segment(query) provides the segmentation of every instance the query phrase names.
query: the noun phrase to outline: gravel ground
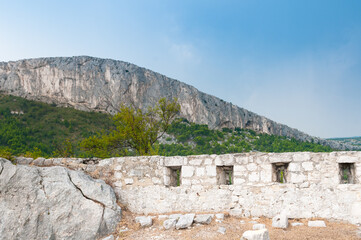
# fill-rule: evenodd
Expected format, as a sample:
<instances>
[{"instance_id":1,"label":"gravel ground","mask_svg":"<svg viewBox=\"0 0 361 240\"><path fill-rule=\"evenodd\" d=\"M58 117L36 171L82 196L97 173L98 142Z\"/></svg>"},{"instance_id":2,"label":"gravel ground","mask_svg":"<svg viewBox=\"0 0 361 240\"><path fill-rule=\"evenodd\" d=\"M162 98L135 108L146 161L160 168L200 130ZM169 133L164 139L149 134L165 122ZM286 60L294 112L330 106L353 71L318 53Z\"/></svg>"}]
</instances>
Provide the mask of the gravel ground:
<instances>
[{"instance_id":1,"label":"gravel ground","mask_svg":"<svg viewBox=\"0 0 361 240\"><path fill-rule=\"evenodd\" d=\"M153 219L153 226L148 228L141 228L134 220L136 216L128 211L123 211L123 219L119 225L116 233L114 233L115 239L154 240L166 239L167 240L179 240L196 239L205 240L228 239L226 240L240 239L244 231L251 230L253 225L250 221L256 221L259 223L263 223L269 231L270 239L274 239L281 240L285 239L294 240L303 240L307 239L318 240L334 239L341 240L352 240L361 239L361 238L357 236L358 227L354 225L340 222L329 221L322 219L309 219L312 220L324 220L327 226L326 228L315 228L307 227L308 219L290 219L288 223L296 222L300 222L304 223L304 226L293 227L289 226L286 230L280 229L272 228L272 219L264 218L255 219L247 218L236 218L226 216L224 220L218 223L214 218L211 224L207 225L197 225L193 224L191 228L183 230L164 230L162 224L164 220L158 220L156 214ZM220 227L226 227L226 233L224 234L217 232ZM122 230L127 229L127 231Z\"/></svg>"}]
</instances>

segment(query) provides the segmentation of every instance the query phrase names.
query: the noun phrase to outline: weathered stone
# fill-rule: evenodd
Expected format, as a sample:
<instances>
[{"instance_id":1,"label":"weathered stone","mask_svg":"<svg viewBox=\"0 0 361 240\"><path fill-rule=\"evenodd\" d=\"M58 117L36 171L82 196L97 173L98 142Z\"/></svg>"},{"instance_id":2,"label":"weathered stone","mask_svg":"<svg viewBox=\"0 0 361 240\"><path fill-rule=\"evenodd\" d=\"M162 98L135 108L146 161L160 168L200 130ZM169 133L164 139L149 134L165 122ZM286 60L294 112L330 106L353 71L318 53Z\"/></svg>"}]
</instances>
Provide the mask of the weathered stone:
<instances>
[{"instance_id":1,"label":"weathered stone","mask_svg":"<svg viewBox=\"0 0 361 240\"><path fill-rule=\"evenodd\" d=\"M302 226L305 224L298 222L293 222L295 223L291 223L291 226L295 227L298 226Z\"/></svg>"},{"instance_id":2,"label":"weathered stone","mask_svg":"<svg viewBox=\"0 0 361 240\"><path fill-rule=\"evenodd\" d=\"M181 216L176 224L176 228L178 229L182 229L190 227L192 225L195 215L196 214L186 214Z\"/></svg>"},{"instance_id":3,"label":"weathered stone","mask_svg":"<svg viewBox=\"0 0 361 240\"><path fill-rule=\"evenodd\" d=\"M217 213L219 214L215 214L216 218L220 220L224 220L224 214L222 213Z\"/></svg>"},{"instance_id":4,"label":"weathered stone","mask_svg":"<svg viewBox=\"0 0 361 240\"><path fill-rule=\"evenodd\" d=\"M311 227L326 227L326 225L324 221L318 220L316 221L308 221L308 226Z\"/></svg>"},{"instance_id":5,"label":"weathered stone","mask_svg":"<svg viewBox=\"0 0 361 240\"><path fill-rule=\"evenodd\" d=\"M101 240L114 240L114 236L112 235L110 235L106 237Z\"/></svg>"},{"instance_id":6,"label":"weathered stone","mask_svg":"<svg viewBox=\"0 0 361 240\"><path fill-rule=\"evenodd\" d=\"M101 180L95 180L81 172L72 171L62 167L50 167L44 168L15 165L4 159L0 159L0 204L0 235L2 239L95 239L106 235L114 231L121 218L121 209L116 203L115 195L111 187L106 184Z\"/></svg>"},{"instance_id":7,"label":"weathered stone","mask_svg":"<svg viewBox=\"0 0 361 240\"><path fill-rule=\"evenodd\" d=\"M288 227L288 218L286 214L285 213L281 213L281 214L275 216L272 220L272 227L278 228L282 228L284 229Z\"/></svg>"},{"instance_id":8,"label":"weathered stone","mask_svg":"<svg viewBox=\"0 0 361 240\"><path fill-rule=\"evenodd\" d=\"M139 216L135 218L135 221L140 224L141 227L148 227L152 226L153 222L151 217L149 216Z\"/></svg>"},{"instance_id":9,"label":"weathered stone","mask_svg":"<svg viewBox=\"0 0 361 240\"><path fill-rule=\"evenodd\" d=\"M241 239L242 240L269 240L269 234L267 229L261 229L259 230L253 230L245 231L242 236Z\"/></svg>"},{"instance_id":10,"label":"weathered stone","mask_svg":"<svg viewBox=\"0 0 361 240\"><path fill-rule=\"evenodd\" d=\"M166 230L173 229L176 227L177 219L168 219L163 222L163 226Z\"/></svg>"},{"instance_id":11,"label":"weathered stone","mask_svg":"<svg viewBox=\"0 0 361 240\"><path fill-rule=\"evenodd\" d=\"M170 216L169 214L169 219L174 219L178 220L182 215L183 214L171 214Z\"/></svg>"},{"instance_id":12,"label":"weathered stone","mask_svg":"<svg viewBox=\"0 0 361 240\"><path fill-rule=\"evenodd\" d=\"M126 185L132 185L134 182L135 181L131 178L125 178L124 181Z\"/></svg>"},{"instance_id":13,"label":"weathered stone","mask_svg":"<svg viewBox=\"0 0 361 240\"><path fill-rule=\"evenodd\" d=\"M257 230L264 229L266 228L265 224L254 224L252 227L253 230Z\"/></svg>"},{"instance_id":14,"label":"weathered stone","mask_svg":"<svg viewBox=\"0 0 361 240\"><path fill-rule=\"evenodd\" d=\"M224 227L219 227L217 231L218 233L225 234L226 232L226 228Z\"/></svg>"},{"instance_id":15,"label":"weathered stone","mask_svg":"<svg viewBox=\"0 0 361 240\"><path fill-rule=\"evenodd\" d=\"M203 224L210 224L212 220L213 216L212 214L203 214L199 215L196 215L194 219L195 224L196 223Z\"/></svg>"},{"instance_id":16,"label":"weathered stone","mask_svg":"<svg viewBox=\"0 0 361 240\"><path fill-rule=\"evenodd\" d=\"M182 177L192 177L194 173L194 167L190 166L183 166L182 169Z\"/></svg>"}]
</instances>

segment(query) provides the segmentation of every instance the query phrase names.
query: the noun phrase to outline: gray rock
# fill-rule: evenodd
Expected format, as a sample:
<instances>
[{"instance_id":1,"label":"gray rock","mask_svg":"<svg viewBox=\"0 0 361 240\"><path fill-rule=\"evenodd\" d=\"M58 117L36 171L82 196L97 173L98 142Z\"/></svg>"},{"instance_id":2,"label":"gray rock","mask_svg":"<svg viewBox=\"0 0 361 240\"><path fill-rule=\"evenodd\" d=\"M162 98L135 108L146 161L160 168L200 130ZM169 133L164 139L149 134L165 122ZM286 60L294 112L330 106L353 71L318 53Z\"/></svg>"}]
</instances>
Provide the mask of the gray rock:
<instances>
[{"instance_id":1,"label":"gray rock","mask_svg":"<svg viewBox=\"0 0 361 240\"><path fill-rule=\"evenodd\" d=\"M218 220L224 220L224 214L222 213L217 213L219 214L215 214L215 215Z\"/></svg>"},{"instance_id":2,"label":"gray rock","mask_svg":"<svg viewBox=\"0 0 361 240\"><path fill-rule=\"evenodd\" d=\"M195 219L194 220L195 223L204 224L210 224L213 218L213 215L211 214L203 214L199 215L196 215Z\"/></svg>"},{"instance_id":3,"label":"gray rock","mask_svg":"<svg viewBox=\"0 0 361 240\"><path fill-rule=\"evenodd\" d=\"M318 221L308 221L308 226L311 227L326 227L326 226L325 222L321 220L316 220Z\"/></svg>"},{"instance_id":4,"label":"gray rock","mask_svg":"<svg viewBox=\"0 0 361 240\"><path fill-rule=\"evenodd\" d=\"M246 128L265 133L291 137L304 141L312 141L329 146L336 149L359 149L351 144L343 144L336 141L326 140L310 136L296 129L283 125L210 95L201 92L191 86L157 73L126 62L82 56L71 57L41 58L7 62L0 62L0 91L17 96L49 103L55 103L62 106L69 106L82 110L94 110L108 112L112 114L117 112L120 104L124 103L128 105L132 104L144 110L149 106L153 106L160 97L177 98L182 107L180 115L192 122L203 124L208 124L210 128L237 127Z\"/></svg>"},{"instance_id":5,"label":"gray rock","mask_svg":"<svg viewBox=\"0 0 361 240\"><path fill-rule=\"evenodd\" d=\"M217 231L218 233L225 234L226 232L226 228L224 227L219 227Z\"/></svg>"},{"instance_id":6,"label":"gray rock","mask_svg":"<svg viewBox=\"0 0 361 240\"><path fill-rule=\"evenodd\" d=\"M135 218L135 221L141 225L141 227L148 227L152 226L153 222L152 223L152 218L149 216L139 216Z\"/></svg>"},{"instance_id":7,"label":"gray rock","mask_svg":"<svg viewBox=\"0 0 361 240\"><path fill-rule=\"evenodd\" d=\"M272 227L278 228L282 228L284 229L288 227L288 218L286 214L285 213L281 213L281 214L275 216L272 220Z\"/></svg>"},{"instance_id":8,"label":"gray rock","mask_svg":"<svg viewBox=\"0 0 361 240\"><path fill-rule=\"evenodd\" d=\"M295 227L298 226L302 226L305 224L298 222L293 222L295 223L291 223L291 226Z\"/></svg>"},{"instance_id":9,"label":"gray rock","mask_svg":"<svg viewBox=\"0 0 361 240\"><path fill-rule=\"evenodd\" d=\"M114 240L115 239L113 235L109 235L111 236L108 236L102 239L103 240Z\"/></svg>"},{"instance_id":10,"label":"gray rock","mask_svg":"<svg viewBox=\"0 0 361 240\"><path fill-rule=\"evenodd\" d=\"M253 230L257 230L264 229L266 228L265 224L254 224L252 228Z\"/></svg>"},{"instance_id":11,"label":"gray rock","mask_svg":"<svg viewBox=\"0 0 361 240\"><path fill-rule=\"evenodd\" d=\"M169 219L174 219L178 220L182 215L183 214L171 214L170 216L169 214Z\"/></svg>"},{"instance_id":12,"label":"gray rock","mask_svg":"<svg viewBox=\"0 0 361 240\"><path fill-rule=\"evenodd\" d=\"M158 219L161 220L167 219L170 217L167 215L158 215Z\"/></svg>"},{"instance_id":13,"label":"gray rock","mask_svg":"<svg viewBox=\"0 0 361 240\"><path fill-rule=\"evenodd\" d=\"M173 229L176 227L177 220L175 219L168 219L163 222L163 226L166 230Z\"/></svg>"},{"instance_id":14,"label":"gray rock","mask_svg":"<svg viewBox=\"0 0 361 240\"><path fill-rule=\"evenodd\" d=\"M241 238L241 240L269 240L269 234L267 229L262 229L258 230L251 230L244 232Z\"/></svg>"},{"instance_id":15,"label":"gray rock","mask_svg":"<svg viewBox=\"0 0 361 240\"><path fill-rule=\"evenodd\" d=\"M181 216L176 224L176 228L178 229L182 229L190 227L192 225L195 215L196 214L186 214Z\"/></svg>"},{"instance_id":16,"label":"gray rock","mask_svg":"<svg viewBox=\"0 0 361 240\"><path fill-rule=\"evenodd\" d=\"M257 224L259 222L255 221L250 221L247 223L253 224Z\"/></svg>"},{"instance_id":17,"label":"gray rock","mask_svg":"<svg viewBox=\"0 0 361 240\"><path fill-rule=\"evenodd\" d=\"M107 235L114 231L121 218L121 209L116 203L115 195L111 187L101 180L96 180L88 176L81 172L72 171L62 167L50 167L44 168L19 165L14 165L5 159L0 159L0 233L1 239L96 239Z\"/></svg>"}]
</instances>

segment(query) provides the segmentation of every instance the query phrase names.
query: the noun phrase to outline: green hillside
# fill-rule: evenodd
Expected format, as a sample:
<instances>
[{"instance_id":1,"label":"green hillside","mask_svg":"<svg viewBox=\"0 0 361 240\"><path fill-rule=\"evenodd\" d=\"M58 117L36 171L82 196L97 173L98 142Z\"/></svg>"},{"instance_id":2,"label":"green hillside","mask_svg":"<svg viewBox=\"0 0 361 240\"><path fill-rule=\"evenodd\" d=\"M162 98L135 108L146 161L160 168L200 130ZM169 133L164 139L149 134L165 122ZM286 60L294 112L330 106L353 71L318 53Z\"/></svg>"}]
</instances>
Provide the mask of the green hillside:
<instances>
[{"instance_id":1,"label":"green hillside","mask_svg":"<svg viewBox=\"0 0 361 240\"><path fill-rule=\"evenodd\" d=\"M6 95L0 95L0 153L10 152L14 155L39 156L46 157L68 155L83 157L92 157L79 149L79 142L83 139L114 127L109 114L90 112L85 112L69 108L56 107L56 106ZM268 152L277 152L304 151L323 152L332 151L332 149L318 144L298 141L294 139L264 134L258 134L251 130L237 129L210 130L207 125L202 125L190 123L185 120L177 120L170 128L167 135L157 145L159 154L168 156L177 155L210 154L218 154L257 151Z\"/></svg>"}]
</instances>

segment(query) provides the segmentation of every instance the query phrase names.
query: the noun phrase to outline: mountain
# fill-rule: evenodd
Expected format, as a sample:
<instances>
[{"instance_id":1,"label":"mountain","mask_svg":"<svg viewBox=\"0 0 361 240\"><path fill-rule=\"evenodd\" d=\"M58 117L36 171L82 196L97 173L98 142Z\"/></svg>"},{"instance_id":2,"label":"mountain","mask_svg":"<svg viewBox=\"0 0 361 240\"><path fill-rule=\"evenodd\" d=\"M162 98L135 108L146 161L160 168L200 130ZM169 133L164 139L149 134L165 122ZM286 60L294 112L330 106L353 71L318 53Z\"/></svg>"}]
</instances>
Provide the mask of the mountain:
<instances>
[{"instance_id":1,"label":"mountain","mask_svg":"<svg viewBox=\"0 0 361 240\"><path fill-rule=\"evenodd\" d=\"M95 58L86 56L78 56L74 57L61 57L30 59L0 63L0 92L33 100L37 100L62 106L69 106L80 110L116 113L119 105L123 103L144 109L155 104L160 97L172 98L176 97L181 105L181 116L191 122L206 124L211 128L244 128L253 130L257 132L294 138L303 141L311 141L329 146L335 149L356 149L357 147L335 141L316 138L306 134L298 130L276 122L210 95L202 92L191 86L147 69L125 62L115 60Z\"/></svg>"},{"instance_id":2,"label":"mountain","mask_svg":"<svg viewBox=\"0 0 361 240\"><path fill-rule=\"evenodd\" d=\"M342 143L352 145L357 147L361 147L361 136L359 136L357 137L338 138L331 138L327 140L330 140L337 141Z\"/></svg>"}]
</instances>

